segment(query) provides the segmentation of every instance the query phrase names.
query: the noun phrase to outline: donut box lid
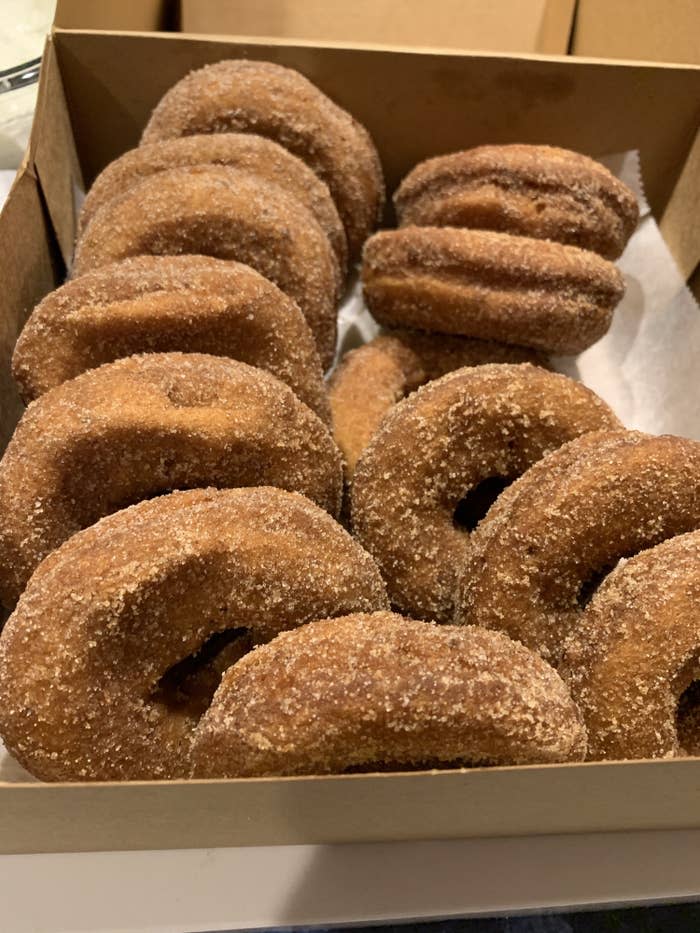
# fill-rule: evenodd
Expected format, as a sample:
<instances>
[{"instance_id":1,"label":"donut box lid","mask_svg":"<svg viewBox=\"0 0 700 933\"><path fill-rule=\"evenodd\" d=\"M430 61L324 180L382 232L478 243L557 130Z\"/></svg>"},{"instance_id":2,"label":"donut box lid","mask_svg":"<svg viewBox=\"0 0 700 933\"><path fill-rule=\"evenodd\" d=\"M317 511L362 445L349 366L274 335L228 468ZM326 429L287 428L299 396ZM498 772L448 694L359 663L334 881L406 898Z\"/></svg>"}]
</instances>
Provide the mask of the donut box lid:
<instances>
[{"instance_id":1,"label":"donut box lid","mask_svg":"<svg viewBox=\"0 0 700 933\"><path fill-rule=\"evenodd\" d=\"M228 57L266 58L299 69L366 124L378 144L391 190L410 167L427 156L491 141L550 142L596 155L639 148L648 198L671 244L675 234L690 257L699 243L677 225L682 212L673 203L700 198L700 173L692 171L700 82L700 68L678 66L606 63L575 59L378 49L297 42L211 39L186 36L56 30L47 44L36 118L27 159L0 217L0 431L5 442L22 410L8 369L14 341L32 305L62 281L73 250L77 198L107 162L136 144L148 113L164 91L190 69ZM700 829L700 760L565 765L411 774L150 784L52 785L0 782L0 853L433 839Z\"/></svg>"}]
</instances>

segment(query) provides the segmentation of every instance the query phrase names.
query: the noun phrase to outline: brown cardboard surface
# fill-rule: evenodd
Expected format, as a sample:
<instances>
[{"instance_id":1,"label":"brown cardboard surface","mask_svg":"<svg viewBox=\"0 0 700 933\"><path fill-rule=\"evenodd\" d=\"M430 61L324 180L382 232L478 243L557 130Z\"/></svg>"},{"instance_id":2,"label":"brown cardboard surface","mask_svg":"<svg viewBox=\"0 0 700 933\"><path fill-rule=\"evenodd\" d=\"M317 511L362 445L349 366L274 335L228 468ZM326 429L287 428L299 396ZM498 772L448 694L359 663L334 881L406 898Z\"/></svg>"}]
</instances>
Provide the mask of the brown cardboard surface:
<instances>
[{"instance_id":1,"label":"brown cardboard surface","mask_svg":"<svg viewBox=\"0 0 700 933\"><path fill-rule=\"evenodd\" d=\"M57 0L54 21L54 25L59 28L76 29L154 31L170 27L175 20L178 10L178 0L98 0Z\"/></svg>"},{"instance_id":2,"label":"brown cardboard surface","mask_svg":"<svg viewBox=\"0 0 700 933\"><path fill-rule=\"evenodd\" d=\"M469 49L566 54L573 18L574 0L436 0L428 4L423 0L355 0L351 4L341 0L268 0L263 4L256 0L181 0L181 26L183 32L314 40L318 42L337 41Z\"/></svg>"},{"instance_id":3,"label":"brown cardboard surface","mask_svg":"<svg viewBox=\"0 0 700 933\"><path fill-rule=\"evenodd\" d=\"M391 189L416 161L432 154L484 142L545 141L597 154L640 147L649 196L659 215L668 203L668 230L674 229L673 192L681 185L695 198L700 179L685 166L697 127L700 69L504 56L464 55L277 42L229 41L185 37L57 31L47 52L28 165L15 186L0 218L0 386L3 390L0 429L6 439L20 411L7 366L15 337L33 303L63 279L60 243L65 253L72 235L73 186L93 176L107 161L136 143L148 113L163 92L191 68L226 57L246 56L274 60L299 69L367 125L377 141ZM348 842L688 828L700 827L700 759L693 760L492 769L461 772L154 784L90 785L0 784L0 852L14 852Z\"/></svg>"},{"instance_id":4,"label":"brown cardboard surface","mask_svg":"<svg viewBox=\"0 0 700 933\"><path fill-rule=\"evenodd\" d=\"M49 785L0 785L0 853L309 844L392 841L692 828L700 828L700 759L616 764L605 763L559 766L476 769L471 771L192 782Z\"/></svg>"},{"instance_id":5,"label":"brown cardboard surface","mask_svg":"<svg viewBox=\"0 0 700 933\"><path fill-rule=\"evenodd\" d=\"M629 0L578 0L575 25L572 40L572 54L610 58L700 64L700 6L696 0L645 0L633 3Z\"/></svg>"},{"instance_id":6,"label":"brown cardboard surface","mask_svg":"<svg viewBox=\"0 0 700 933\"><path fill-rule=\"evenodd\" d=\"M674 256L684 278L689 278L700 261L700 225L698 221L700 214L700 132L698 132L681 174L661 220L660 229Z\"/></svg>"}]
</instances>

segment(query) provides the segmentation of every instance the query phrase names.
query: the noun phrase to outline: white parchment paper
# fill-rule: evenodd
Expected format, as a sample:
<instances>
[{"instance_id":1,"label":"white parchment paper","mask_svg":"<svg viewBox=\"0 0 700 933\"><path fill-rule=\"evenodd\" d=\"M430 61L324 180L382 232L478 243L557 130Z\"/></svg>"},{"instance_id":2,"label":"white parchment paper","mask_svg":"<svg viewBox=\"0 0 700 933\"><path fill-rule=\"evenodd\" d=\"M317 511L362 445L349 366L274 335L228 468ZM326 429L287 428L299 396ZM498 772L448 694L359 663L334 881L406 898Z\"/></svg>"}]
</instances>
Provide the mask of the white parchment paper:
<instances>
[{"instance_id":1,"label":"white parchment paper","mask_svg":"<svg viewBox=\"0 0 700 933\"><path fill-rule=\"evenodd\" d=\"M640 223L618 264L626 279L626 295L616 310L610 332L592 347L576 358L561 358L553 362L558 370L582 381L605 399L627 427L654 433L670 433L700 439L700 395L696 383L700 359L700 309L686 286L662 237L644 195L637 152L626 152L601 159L614 173L634 190L640 202ZM380 329L363 306L360 285L356 282L339 311L339 355L373 338ZM35 780L8 755L0 742L0 781L19 782Z\"/></svg>"}]
</instances>

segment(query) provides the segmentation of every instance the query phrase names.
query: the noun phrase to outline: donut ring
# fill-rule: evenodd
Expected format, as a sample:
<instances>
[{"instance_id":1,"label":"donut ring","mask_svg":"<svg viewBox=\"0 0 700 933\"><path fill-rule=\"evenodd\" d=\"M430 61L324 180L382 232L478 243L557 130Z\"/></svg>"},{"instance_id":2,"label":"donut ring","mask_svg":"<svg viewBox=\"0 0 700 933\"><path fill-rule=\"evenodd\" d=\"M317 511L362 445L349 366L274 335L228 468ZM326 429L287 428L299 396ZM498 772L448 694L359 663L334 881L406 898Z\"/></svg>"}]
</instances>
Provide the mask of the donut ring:
<instances>
[{"instance_id":1,"label":"donut ring","mask_svg":"<svg viewBox=\"0 0 700 933\"><path fill-rule=\"evenodd\" d=\"M99 208L149 176L171 168L215 164L236 168L260 177L285 189L311 212L331 243L341 270L346 272L348 260L346 236L336 208L327 187L302 161L274 142L254 134L225 133L185 137L155 143L128 151L107 166L97 178L88 192L82 207L78 225L79 237Z\"/></svg>"},{"instance_id":2,"label":"donut ring","mask_svg":"<svg viewBox=\"0 0 700 933\"><path fill-rule=\"evenodd\" d=\"M323 365L329 365L334 354L336 334L335 302L340 284L338 266L328 240L310 212L288 192L256 176L223 166L194 167L158 172L130 188L121 198L112 200L97 212L77 245L73 273L76 277L115 261L142 254L160 255L196 253L249 264L297 302L315 337Z\"/></svg>"},{"instance_id":3,"label":"donut ring","mask_svg":"<svg viewBox=\"0 0 700 933\"><path fill-rule=\"evenodd\" d=\"M431 227L409 227L375 234L366 243L363 254L362 276L364 297L370 311L381 325L410 327L528 346L548 353L577 354L605 335L611 323L613 310L624 293L623 278L615 266L591 252L546 241L484 231Z\"/></svg>"},{"instance_id":4,"label":"donut ring","mask_svg":"<svg viewBox=\"0 0 700 933\"><path fill-rule=\"evenodd\" d=\"M264 371L222 357L173 353L129 357L90 371L49 391L26 410L0 464L0 600L12 606L39 562L74 533L126 505L170 490L209 485L220 487L270 485L301 492L334 515L338 513L342 488L341 458L326 427L286 386Z\"/></svg>"},{"instance_id":5,"label":"donut ring","mask_svg":"<svg viewBox=\"0 0 700 933\"><path fill-rule=\"evenodd\" d=\"M394 204L401 225L468 227L552 240L593 251L610 260L618 258L638 223L639 209L633 192L600 163L578 153L552 146L515 144L483 146L430 159L420 163L405 177L394 196Z\"/></svg>"},{"instance_id":6,"label":"donut ring","mask_svg":"<svg viewBox=\"0 0 700 933\"><path fill-rule=\"evenodd\" d=\"M550 451L580 434L620 425L606 404L587 388L565 377L527 364L496 364L458 370L417 390L389 412L358 462L351 490L351 519L354 533L379 564L393 605L416 617L448 622L452 619L457 568L463 563L470 548L470 535L455 523L455 510L466 495L483 489L483 481L511 480Z\"/></svg>"},{"instance_id":7,"label":"donut ring","mask_svg":"<svg viewBox=\"0 0 700 933\"><path fill-rule=\"evenodd\" d=\"M547 663L511 640L475 627L468 629L442 628L383 611L312 622L282 634L226 671L213 702L196 729L192 746L193 776L206 778L337 773L350 769L366 771L459 765L505 765L582 760L587 744L581 718L563 681ZM284 671L283 687L271 692L269 685L279 679L279 671Z\"/></svg>"},{"instance_id":8,"label":"donut ring","mask_svg":"<svg viewBox=\"0 0 700 933\"><path fill-rule=\"evenodd\" d=\"M191 731L212 697L190 696L190 677L181 678L176 690L164 690L165 674L193 654L221 646L234 631L248 630L256 642L267 641L283 630L321 616L382 609L387 605L383 585L372 560L331 517L301 496L270 488L182 491L128 508L73 536L40 565L0 637L0 733L13 755L32 773L45 781L165 779L188 776Z\"/></svg>"},{"instance_id":9,"label":"donut ring","mask_svg":"<svg viewBox=\"0 0 700 933\"><path fill-rule=\"evenodd\" d=\"M352 478L358 459L379 427L384 416L393 405L422 385L458 368L489 363L508 363L531 362L544 365L544 359L532 350L491 342L402 330L395 330L380 335L368 343L347 353L334 371L329 383L329 395L333 418L335 440L345 459L347 480Z\"/></svg>"},{"instance_id":10,"label":"donut ring","mask_svg":"<svg viewBox=\"0 0 700 933\"><path fill-rule=\"evenodd\" d=\"M297 305L273 284L248 266L195 255L175 256L141 256L104 267L73 280L47 295L31 314L16 345L13 357L13 373L25 403L87 370L129 355L146 352L190 351L230 357L265 369L287 384L324 422L330 422L330 408L314 339Z\"/></svg>"},{"instance_id":11,"label":"donut ring","mask_svg":"<svg viewBox=\"0 0 700 933\"><path fill-rule=\"evenodd\" d=\"M506 632L557 666L561 661L562 643L581 625L582 609L590 582L615 565L620 558L630 556L665 539L700 527L700 442L672 436L653 436L636 432L595 433L571 442L534 466L506 491L472 536L472 546L460 575L456 620L464 624L478 624Z\"/></svg>"},{"instance_id":12,"label":"donut ring","mask_svg":"<svg viewBox=\"0 0 700 933\"><path fill-rule=\"evenodd\" d=\"M142 135L141 145L161 140L196 134L230 132L250 132L272 139L304 161L329 188L345 228L351 257L358 258L362 244L381 217L384 203L384 188L381 165L372 139L364 127L298 72L269 62L237 60L225 60L192 72L172 87L158 103Z\"/></svg>"},{"instance_id":13,"label":"donut ring","mask_svg":"<svg viewBox=\"0 0 700 933\"><path fill-rule=\"evenodd\" d=\"M697 608L700 603L700 531L677 536L637 555L614 570L601 585L584 612L580 624L566 644L562 669L586 722L590 741L588 758L596 759L658 758L700 754L700 695L690 686L700 680L700 627ZM683 703L684 693L692 702Z\"/></svg>"}]
</instances>

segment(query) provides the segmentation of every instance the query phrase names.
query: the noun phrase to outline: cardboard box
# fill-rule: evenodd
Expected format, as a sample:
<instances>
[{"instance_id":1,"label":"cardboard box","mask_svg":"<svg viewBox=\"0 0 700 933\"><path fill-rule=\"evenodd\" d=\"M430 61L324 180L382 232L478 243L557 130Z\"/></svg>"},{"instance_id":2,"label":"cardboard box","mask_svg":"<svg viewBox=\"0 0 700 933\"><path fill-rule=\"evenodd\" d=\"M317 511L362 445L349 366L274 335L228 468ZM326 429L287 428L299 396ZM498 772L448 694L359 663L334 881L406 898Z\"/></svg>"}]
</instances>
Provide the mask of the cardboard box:
<instances>
[{"instance_id":1,"label":"cardboard box","mask_svg":"<svg viewBox=\"0 0 700 933\"><path fill-rule=\"evenodd\" d=\"M179 14L179 0L98 0L57 0L54 18L54 26L58 28L71 29L149 31L170 30L177 29Z\"/></svg>"},{"instance_id":2,"label":"cardboard box","mask_svg":"<svg viewBox=\"0 0 700 933\"><path fill-rule=\"evenodd\" d=\"M700 64L700 7L697 0L643 0L632 4L629 0L578 0L572 42L572 54L579 56Z\"/></svg>"},{"instance_id":3,"label":"cardboard box","mask_svg":"<svg viewBox=\"0 0 700 933\"><path fill-rule=\"evenodd\" d=\"M186 33L225 34L250 37L294 40L303 39L324 43L331 41L473 50L566 54L574 15L574 0L436 0L428 4L423 0L353 0L352 4L339 0L268 0L263 4L254 0L181 0L181 30Z\"/></svg>"},{"instance_id":4,"label":"cardboard box","mask_svg":"<svg viewBox=\"0 0 700 933\"><path fill-rule=\"evenodd\" d=\"M486 142L551 142L596 155L639 147L649 200L671 235L682 218L679 189L696 198L700 177L689 170L696 130L700 69L636 64L610 64L559 58L491 56L314 45L310 42L222 40L174 36L57 31L47 46L36 119L28 159L0 218L0 367L2 402L0 427L6 440L21 410L8 371L15 338L36 300L60 283L71 254L75 228L75 192L91 182L108 161L135 144L150 111L165 90L190 69L228 57L260 58L299 69L366 125L377 142L391 191L409 168L427 156ZM700 760L518 767L421 773L193 782L102 784L0 784L0 853L250 846L333 845L341 865L346 843L478 840L485 844L512 837L541 837L538 848L580 838L595 841L588 854L614 851L605 834L656 833L700 839ZM661 885L656 895L700 893L678 880L687 864ZM522 865L528 862L528 846L520 847Z\"/></svg>"}]
</instances>

